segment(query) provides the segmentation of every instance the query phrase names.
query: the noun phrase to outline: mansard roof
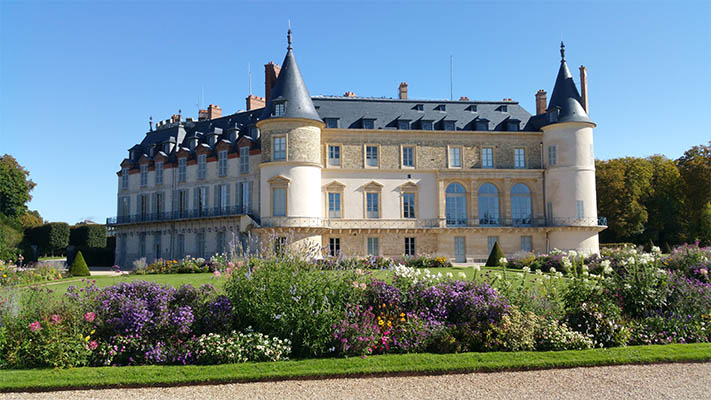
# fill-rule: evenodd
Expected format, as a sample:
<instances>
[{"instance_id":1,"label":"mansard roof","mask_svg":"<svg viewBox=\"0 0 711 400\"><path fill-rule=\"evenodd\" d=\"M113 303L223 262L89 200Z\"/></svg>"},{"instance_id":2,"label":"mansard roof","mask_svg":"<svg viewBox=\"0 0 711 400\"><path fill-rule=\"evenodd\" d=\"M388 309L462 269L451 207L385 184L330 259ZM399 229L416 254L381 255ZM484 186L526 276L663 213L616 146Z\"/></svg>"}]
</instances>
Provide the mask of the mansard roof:
<instances>
[{"instance_id":1,"label":"mansard roof","mask_svg":"<svg viewBox=\"0 0 711 400\"><path fill-rule=\"evenodd\" d=\"M583 122L592 123L587 113L583 107L581 98L570 71L564 57L565 49L563 42L561 42L561 63L554 87L548 107L548 113L557 112L557 118L550 119L550 123L561 122Z\"/></svg>"}]
</instances>

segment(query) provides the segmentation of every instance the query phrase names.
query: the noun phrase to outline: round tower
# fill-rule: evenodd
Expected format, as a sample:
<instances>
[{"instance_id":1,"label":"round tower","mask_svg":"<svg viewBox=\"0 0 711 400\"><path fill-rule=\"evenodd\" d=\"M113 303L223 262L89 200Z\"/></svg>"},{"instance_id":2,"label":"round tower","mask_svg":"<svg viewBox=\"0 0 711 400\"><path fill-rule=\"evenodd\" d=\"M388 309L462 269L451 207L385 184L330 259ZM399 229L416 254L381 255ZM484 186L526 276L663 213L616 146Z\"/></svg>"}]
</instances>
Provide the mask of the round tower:
<instances>
[{"instance_id":1,"label":"round tower","mask_svg":"<svg viewBox=\"0 0 711 400\"><path fill-rule=\"evenodd\" d=\"M294 245L299 248L321 248L321 235L313 233L315 227L321 227L323 214L321 194L321 130L325 125L316 111L294 57L291 42L291 33L289 29L287 53L284 60L275 86L271 91L261 119L256 124L261 133L262 161L260 165L260 181L262 226L275 229L277 236L293 235Z\"/></svg>"},{"instance_id":2,"label":"round tower","mask_svg":"<svg viewBox=\"0 0 711 400\"><path fill-rule=\"evenodd\" d=\"M598 232L604 228L598 225L593 144L593 129L596 125L588 116L565 60L565 47L561 41L561 64L542 128L543 133L544 175L545 205L547 224L550 228L548 235L548 249L573 250L589 254L599 252Z\"/></svg>"}]
</instances>

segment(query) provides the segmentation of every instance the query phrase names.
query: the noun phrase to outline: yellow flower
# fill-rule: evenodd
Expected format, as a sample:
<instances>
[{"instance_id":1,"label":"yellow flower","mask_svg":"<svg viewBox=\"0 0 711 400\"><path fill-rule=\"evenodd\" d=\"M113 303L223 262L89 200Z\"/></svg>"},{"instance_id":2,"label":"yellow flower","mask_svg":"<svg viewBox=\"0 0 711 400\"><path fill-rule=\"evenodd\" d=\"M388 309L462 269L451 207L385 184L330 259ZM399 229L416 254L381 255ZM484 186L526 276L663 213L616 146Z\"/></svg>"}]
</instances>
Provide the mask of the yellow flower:
<instances>
[{"instance_id":1,"label":"yellow flower","mask_svg":"<svg viewBox=\"0 0 711 400\"><path fill-rule=\"evenodd\" d=\"M403 316L400 320L400 321L405 322L406 320Z\"/></svg>"},{"instance_id":2,"label":"yellow flower","mask_svg":"<svg viewBox=\"0 0 711 400\"><path fill-rule=\"evenodd\" d=\"M95 330L91 330L90 334L94 334L95 332Z\"/></svg>"},{"instance_id":3,"label":"yellow flower","mask_svg":"<svg viewBox=\"0 0 711 400\"><path fill-rule=\"evenodd\" d=\"M90 337L88 334L84 339L85 341L89 341Z\"/></svg>"},{"instance_id":4,"label":"yellow flower","mask_svg":"<svg viewBox=\"0 0 711 400\"><path fill-rule=\"evenodd\" d=\"M404 317L406 315L404 313L400 313L400 317Z\"/></svg>"}]
</instances>

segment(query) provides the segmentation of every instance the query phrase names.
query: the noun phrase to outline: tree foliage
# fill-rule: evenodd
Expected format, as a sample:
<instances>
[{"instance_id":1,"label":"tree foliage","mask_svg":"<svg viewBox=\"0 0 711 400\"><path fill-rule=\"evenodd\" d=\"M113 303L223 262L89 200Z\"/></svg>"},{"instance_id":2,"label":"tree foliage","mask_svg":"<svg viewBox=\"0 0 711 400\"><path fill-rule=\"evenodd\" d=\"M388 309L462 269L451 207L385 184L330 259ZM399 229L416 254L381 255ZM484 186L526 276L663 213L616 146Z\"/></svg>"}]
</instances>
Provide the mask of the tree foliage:
<instances>
[{"instance_id":1,"label":"tree foliage","mask_svg":"<svg viewBox=\"0 0 711 400\"><path fill-rule=\"evenodd\" d=\"M106 240L107 230L105 225L95 224L83 224L70 227L70 233L69 244L81 248L102 248L106 247Z\"/></svg>"},{"instance_id":2,"label":"tree foliage","mask_svg":"<svg viewBox=\"0 0 711 400\"><path fill-rule=\"evenodd\" d=\"M24 213L27 209L26 205L32 198L30 193L36 185L29 177L29 172L20 165L15 158L8 154L4 154L0 159L0 213L10 217L18 217Z\"/></svg>"}]
</instances>

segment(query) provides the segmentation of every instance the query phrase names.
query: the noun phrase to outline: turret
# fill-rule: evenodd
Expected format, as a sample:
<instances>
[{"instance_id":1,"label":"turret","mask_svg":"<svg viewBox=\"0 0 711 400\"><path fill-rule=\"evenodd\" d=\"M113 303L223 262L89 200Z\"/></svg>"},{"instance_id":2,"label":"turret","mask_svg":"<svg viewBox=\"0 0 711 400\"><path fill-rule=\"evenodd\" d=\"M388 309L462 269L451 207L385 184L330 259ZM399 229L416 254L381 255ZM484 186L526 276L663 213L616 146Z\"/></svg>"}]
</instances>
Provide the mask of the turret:
<instances>
[{"instance_id":1,"label":"turret","mask_svg":"<svg viewBox=\"0 0 711 400\"><path fill-rule=\"evenodd\" d=\"M287 51L275 86L271 92L260 121L256 124L261 133L262 163L260 167L262 221L275 228L320 227L322 215L321 170L321 130L325 125L317 113L295 60L291 40L291 30L289 30ZM297 235L297 241L307 240L307 245L321 246L320 235Z\"/></svg>"},{"instance_id":2,"label":"turret","mask_svg":"<svg viewBox=\"0 0 711 400\"><path fill-rule=\"evenodd\" d=\"M566 250L573 249L587 253L599 253L598 231L602 229L598 225L596 201L595 172L593 145L593 129L596 125L590 118L585 109L565 59L565 46L561 41L561 62L559 71L546 113L546 121L543 127L543 148L544 152L546 215L548 226L556 227L550 231L548 249L556 248Z\"/></svg>"}]
</instances>

